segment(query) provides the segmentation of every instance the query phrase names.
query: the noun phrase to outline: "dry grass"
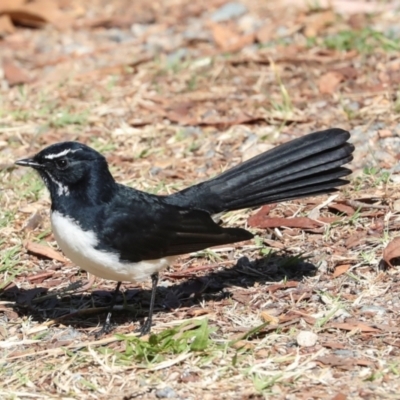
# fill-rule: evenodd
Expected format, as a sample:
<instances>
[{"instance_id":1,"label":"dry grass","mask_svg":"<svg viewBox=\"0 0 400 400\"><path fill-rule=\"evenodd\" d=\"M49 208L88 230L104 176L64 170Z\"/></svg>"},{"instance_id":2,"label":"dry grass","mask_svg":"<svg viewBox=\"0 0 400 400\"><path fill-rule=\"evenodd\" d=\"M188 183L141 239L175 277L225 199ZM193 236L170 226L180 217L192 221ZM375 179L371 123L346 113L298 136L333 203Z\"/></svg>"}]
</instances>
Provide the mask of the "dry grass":
<instances>
[{"instance_id":1,"label":"dry grass","mask_svg":"<svg viewBox=\"0 0 400 400\"><path fill-rule=\"evenodd\" d=\"M0 121L0 255L0 370L2 378L0 397L7 399L43 398L116 399L150 398L211 399L346 399L398 398L400 366L399 337L400 287L396 268L379 270L383 250L400 228L397 174L388 175L398 156L398 51L395 40L373 52L368 47L372 39L355 41L356 33L343 46L343 30L349 23L345 18L320 32L321 39L308 48L304 30L292 29L290 45L273 45L226 55L209 42L190 43L197 53L173 62L166 55L183 46L177 39L190 23L184 16L190 2L181 1L168 8L151 27L160 41L166 26L173 26L175 16L183 23L157 57L150 57L141 42L104 45L100 39L108 29L59 32L53 29L20 32L19 43L46 43L55 51L38 55L33 45L15 51L37 81L2 91ZM75 139L93 146L106 155L116 180L153 193L170 193L211 176L278 143L329 125L352 129L356 150L353 181L334 200L327 196L280 204L269 212L271 217L313 216L326 221L321 227L303 230L296 228L250 229L259 235L255 240L181 257L164 275L158 292L152 337L137 339L135 331L147 311L151 285L125 285L114 314L115 332L97 341L91 334L103 320L114 282L96 279L91 287L84 286L89 277L69 262L27 252L27 243L38 243L58 250L49 226L49 197L35 173L13 167L13 161L56 141ZM273 26L295 27L308 16L248 1L250 15L268 16ZM65 38L96 49L88 56L58 58L57 49ZM321 94L321 77L334 70L343 72L342 81L331 94ZM226 214L225 223L244 227L254 210ZM316 342L310 346L298 345L298 334L303 331L316 333ZM390 13L372 18L377 27L396 21L397 15ZM389 43L376 34L373 40ZM329 47L324 37L334 37ZM11 40L4 52L11 54ZM53 65L45 72L39 65ZM93 7L100 15L99 1Z\"/></svg>"}]
</instances>

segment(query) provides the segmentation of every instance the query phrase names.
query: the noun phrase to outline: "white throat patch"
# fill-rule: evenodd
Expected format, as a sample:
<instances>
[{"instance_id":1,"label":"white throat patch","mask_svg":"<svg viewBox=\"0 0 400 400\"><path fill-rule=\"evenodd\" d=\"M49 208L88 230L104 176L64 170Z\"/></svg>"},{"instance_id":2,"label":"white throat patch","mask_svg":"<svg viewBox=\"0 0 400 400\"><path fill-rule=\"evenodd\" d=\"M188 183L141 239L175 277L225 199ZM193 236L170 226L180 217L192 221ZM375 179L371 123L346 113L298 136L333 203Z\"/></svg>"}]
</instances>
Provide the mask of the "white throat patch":
<instances>
[{"instance_id":1,"label":"white throat patch","mask_svg":"<svg viewBox=\"0 0 400 400\"><path fill-rule=\"evenodd\" d=\"M70 194L68 186L64 185L56 179L47 171L45 171L46 177L52 181L53 183L57 185L57 193L59 196L63 196L63 195L67 196Z\"/></svg>"}]
</instances>

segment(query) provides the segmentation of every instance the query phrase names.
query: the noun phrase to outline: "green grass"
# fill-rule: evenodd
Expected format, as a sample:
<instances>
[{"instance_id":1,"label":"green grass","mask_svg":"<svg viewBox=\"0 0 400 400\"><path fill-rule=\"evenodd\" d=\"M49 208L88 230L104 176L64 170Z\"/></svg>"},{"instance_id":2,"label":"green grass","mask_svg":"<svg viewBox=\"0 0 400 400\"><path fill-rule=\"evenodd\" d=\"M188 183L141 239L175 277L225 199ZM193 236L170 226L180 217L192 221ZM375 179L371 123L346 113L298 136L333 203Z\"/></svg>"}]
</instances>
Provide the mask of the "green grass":
<instances>
[{"instance_id":1,"label":"green grass","mask_svg":"<svg viewBox=\"0 0 400 400\"><path fill-rule=\"evenodd\" d=\"M88 111L84 111L76 113L74 113L69 110L62 110L53 117L50 122L50 126L56 128L63 128L69 125L86 125L89 113Z\"/></svg>"},{"instance_id":2,"label":"green grass","mask_svg":"<svg viewBox=\"0 0 400 400\"><path fill-rule=\"evenodd\" d=\"M159 363L166 360L168 356L181 354L189 352L201 352L210 351L217 345L211 340L210 335L216 330L209 327L207 319L201 319L187 322L177 327L168 329L156 334L150 334L148 341L135 337L129 337L122 335L117 335L117 337L125 342L125 351L121 353L105 348L101 350L104 354L112 351L118 360L123 364L131 364L132 362L143 363L147 365Z\"/></svg>"},{"instance_id":3,"label":"green grass","mask_svg":"<svg viewBox=\"0 0 400 400\"><path fill-rule=\"evenodd\" d=\"M21 246L17 245L15 246L6 248L0 252L1 261L0 266L0 274L3 274L4 278L0 285L0 289L2 289L8 285L8 284L14 280L14 278L23 270L20 268L15 268L19 262L19 257L21 253ZM1 241L0 245L3 243Z\"/></svg>"},{"instance_id":4,"label":"green grass","mask_svg":"<svg viewBox=\"0 0 400 400\"><path fill-rule=\"evenodd\" d=\"M308 47L314 47L317 45L326 48L339 51L345 51L356 50L361 53L366 54L373 54L378 48L386 52L395 51L400 51L400 39L375 30L369 27L366 27L360 30L353 30L349 29L340 31L332 35L327 36L323 38L308 38L307 43Z\"/></svg>"},{"instance_id":5,"label":"green grass","mask_svg":"<svg viewBox=\"0 0 400 400\"><path fill-rule=\"evenodd\" d=\"M32 170L27 168L26 171L19 179L7 182L7 184L13 186L14 191L18 194L19 199L23 199L29 203L38 201L42 190L44 189L44 184L36 172ZM10 219L10 216L6 217ZM1 221L0 224L1 227Z\"/></svg>"}]
</instances>

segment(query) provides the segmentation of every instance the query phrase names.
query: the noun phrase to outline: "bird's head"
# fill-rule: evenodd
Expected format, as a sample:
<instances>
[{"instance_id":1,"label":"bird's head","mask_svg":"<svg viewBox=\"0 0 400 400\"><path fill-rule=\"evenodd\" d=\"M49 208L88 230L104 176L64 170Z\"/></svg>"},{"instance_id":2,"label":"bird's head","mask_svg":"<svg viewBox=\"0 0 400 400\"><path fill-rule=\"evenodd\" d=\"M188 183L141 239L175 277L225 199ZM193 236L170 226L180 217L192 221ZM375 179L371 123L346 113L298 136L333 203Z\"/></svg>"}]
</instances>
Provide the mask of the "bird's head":
<instances>
[{"instance_id":1,"label":"bird's head","mask_svg":"<svg viewBox=\"0 0 400 400\"><path fill-rule=\"evenodd\" d=\"M20 166L25 166L33 168L38 172L49 190L53 201L57 198L73 195L90 195L93 200L96 200L92 197L101 195L102 188L107 189L115 183L108 169L107 163L104 157L99 153L93 149L83 144L76 142L61 142L49 146L45 148L32 157L19 160L14 163Z\"/></svg>"}]
</instances>

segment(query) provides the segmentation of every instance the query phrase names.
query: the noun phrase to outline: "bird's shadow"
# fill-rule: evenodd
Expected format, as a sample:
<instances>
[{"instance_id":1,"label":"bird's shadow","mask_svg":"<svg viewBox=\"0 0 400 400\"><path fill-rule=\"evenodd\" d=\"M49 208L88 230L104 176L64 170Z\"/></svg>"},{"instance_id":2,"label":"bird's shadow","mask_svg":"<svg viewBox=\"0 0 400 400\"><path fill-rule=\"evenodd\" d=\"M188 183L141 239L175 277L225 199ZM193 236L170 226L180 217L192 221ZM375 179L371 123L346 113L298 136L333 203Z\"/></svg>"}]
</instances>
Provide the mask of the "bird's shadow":
<instances>
[{"instance_id":1,"label":"bird's shadow","mask_svg":"<svg viewBox=\"0 0 400 400\"><path fill-rule=\"evenodd\" d=\"M167 313L182 307L192 307L197 305L201 302L216 301L221 301L232 296L231 288L251 288L257 283L261 285L258 290L267 290L266 283L279 282L285 279L289 281L300 281L305 277L314 276L317 270L316 266L300 255L294 255L288 252L277 252L251 261L246 257L242 257L233 267L218 267L217 271L207 273L201 276L197 276L166 286L162 279L157 291L155 313ZM70 325L76 328L89 328L97 326L102 322L112 297L112 290L93 290L91 294L79 293L79 289L62 293L58 290L52 290L45 287L38 287L31 289L24 289L14 286L0 293L0 298L9 301L8 306L12 308L20 317L29 316L34 320L41 322L50 319L60 319L66 325ZM151 289L128 288L119 293L116 303L117 309L113 314L114 323L121 324L132 321L132 315L135 320L142 321L147 314L150 301ZM122 304L124 311L119 311ZM94 312L90 312L91 307Z\"/></svg>"}]
</instances>

